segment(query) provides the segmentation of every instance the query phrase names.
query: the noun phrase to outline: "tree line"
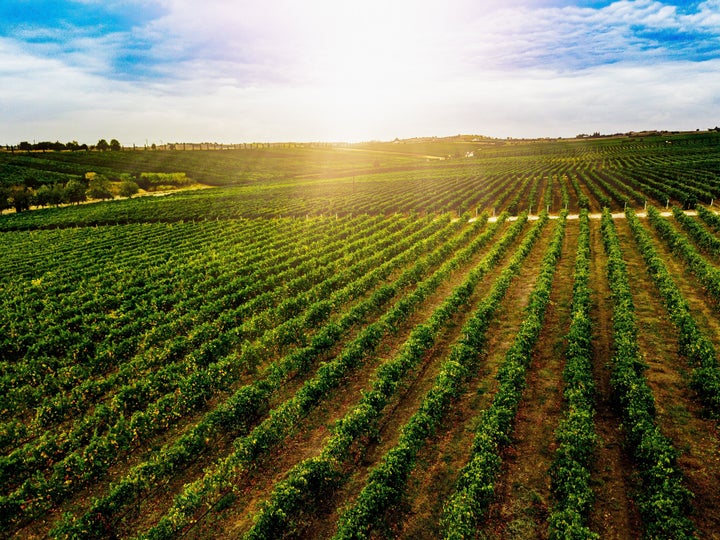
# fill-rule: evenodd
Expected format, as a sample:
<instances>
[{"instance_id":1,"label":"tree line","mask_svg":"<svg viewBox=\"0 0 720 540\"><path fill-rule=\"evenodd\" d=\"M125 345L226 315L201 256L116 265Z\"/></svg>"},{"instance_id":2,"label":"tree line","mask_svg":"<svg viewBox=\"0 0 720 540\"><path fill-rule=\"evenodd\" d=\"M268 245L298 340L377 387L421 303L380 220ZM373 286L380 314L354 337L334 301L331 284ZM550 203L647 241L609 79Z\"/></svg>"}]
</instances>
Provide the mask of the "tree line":
<instances>
[{"instance_id":1,"label":"tree line","mask_svg":"<svg viewBox=\"0 0 720 540\"><path fill-rule=\"evenodd\" d=\"M89 199L100 200L115 199L115 192L122 197L131 197L139 191L139 185L130 174L121 174L120 183L114 191L111 182L105 176L94 173L87 173L84 179L72 179L65 183L43 184L36 189L32 189L26 185L6 186L0 186L0 211L13 208L18 212L29 210L33 206L47 207L52 206L58 207L62 204L78 204Z\"/></svg>"},{"instance_id":2,"label":"tree line","mask_svg":"<svg viewBox=\"0 0 720 540\"><path fill-rule=\"evenodd\" d=\"M76 141L64 143L59 142L43 141L36 143L31 143L27 141L23 141L16 145L6 145L6 150L12 152L16 150L21 151L82 151L80 150L118 151L122 150L122 146L118 140L113 138L109 143L104 139L100 139L96 145L81 144Z\"/></svg>"}]
</instances>

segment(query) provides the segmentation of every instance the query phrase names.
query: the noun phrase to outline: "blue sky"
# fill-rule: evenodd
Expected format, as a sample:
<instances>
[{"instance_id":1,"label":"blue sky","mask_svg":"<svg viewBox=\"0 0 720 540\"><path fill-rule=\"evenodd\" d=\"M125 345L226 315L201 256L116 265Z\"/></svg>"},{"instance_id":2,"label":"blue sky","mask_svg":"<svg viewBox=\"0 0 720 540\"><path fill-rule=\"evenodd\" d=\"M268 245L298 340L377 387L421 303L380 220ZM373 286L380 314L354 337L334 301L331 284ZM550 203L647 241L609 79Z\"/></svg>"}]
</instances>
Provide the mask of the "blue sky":
<instances>
[{"instance_id":1,"label":"blue sky","mask_svg":"<svg viewBox=\"0 0 720 540\"><path fill-rule=\"evenodd\" d=\"M118 138L124 145L182 141L385 140L402 137L475 133L501 137L567 136L596 131L607 133L646 129L704 129L720 123L720 1L592 0L450 0L442 2L423 0L264 0L2 0L0 10L0 145L26 140L75 140L91 143L100 138Z\"/></svg>"}]
</instances>

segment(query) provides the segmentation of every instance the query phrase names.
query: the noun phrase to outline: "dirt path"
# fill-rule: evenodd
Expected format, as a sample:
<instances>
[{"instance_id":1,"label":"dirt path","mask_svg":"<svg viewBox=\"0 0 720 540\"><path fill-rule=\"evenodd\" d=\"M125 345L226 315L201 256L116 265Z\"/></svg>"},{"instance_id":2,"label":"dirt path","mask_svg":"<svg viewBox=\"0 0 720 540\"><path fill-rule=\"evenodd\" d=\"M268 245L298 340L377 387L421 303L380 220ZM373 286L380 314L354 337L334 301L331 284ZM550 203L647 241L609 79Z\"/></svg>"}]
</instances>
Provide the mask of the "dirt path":
<instances>
[{"instance_id":1,"label":"dirt path","mask_svg":"<svg viewBox=\"0 0 720 540\"><path fill-rule=\"evenodd\" d=\"M619 237L623 245L638 321L638 342L649 366L646 376L654 394L657 410L657 421L663 433L670 438L676 448L682 453L679 463L687 482L687 486L695 495L693 503L695 512L691 517L695 523L701 538L720 538L720 515L717 511L720 506L720 443L716 422L703 418L702 407L688 384L687 374L690 369L684 359L678 356L678 334L674 326L666 315L666 311L647 273L645 263L635 245L627 223L616 223Z\"/></svg>"},{"instance_id":2,"label":"dirt path","mask_svg":"<svg viewBox=\"0 0 720 540\"><path fill-rule=\"evenodd\" d=\"M642 224L653 240L654 246L689 306L694 319L699 328L716 346L720 353L720 317L718 316L716 302L704 292L704 287L693 273L689 271L683 261L672 253L665 242L659 237L647 220L643 219ZM708 260L713 261L709 256Z\"/></svg>"},{"instance_id":3,"label":"dirt path","mask_svg":"<svg viewBox=\"0 0 720 540\"><path fill-rule=\"evenodd\" d=\"M639 513L630 495L635 488L632 478L634 465L623 449L623 438L620 426L620 421L612 402L609 363L612 353L612 301L606 273L607 259L602 241L599 221L590 221L591 256L590 260L591 312L593 324L593 369L596 386L596 404L595 427L599 438L595 458L595 467L593 475L596 500L588 521L591 530L598 532L603 539L622 540L636 539L641 529Z\"/></svg>"},{"instance_id":4,"label":"dirt path","mask_svg":"<svg viewBox=\"0 0 720 540\"><path fill-rule=\"evenodd\" d=\"M380 443L370 448L363 461L354 472L343 493L337 506L341 507L353 501L366 482L367 475L387 451L397 443L401 429L418 408L427 391L432 387L443 359L447 357L452 344L458 337L463 324L486 295L489 288L502 271L520 242L516 242L508 251L504 259L486 277L478 286L470 302L470 307L453 320L453 324L445 330L432 351L429 364L397 402L392 405L387 412L380 433ZM527 260L524 280L522 274L516 278L518 301L525 296L525 283L528 274L534 274L536 266L533 261L545 250L550 238L549 230L553 227L547 226ZM400 508L388 518L393 537L404 533L399 532L407 518L404 512L405 508ZM337 516L329 516L320 524L318 537L329 535L334 531ZM411 490L417 485L414 475L433 466L421 459L408 484ZM407 500L419 502L427 497L410 495ZM445 464L445 456L440 456L441 464ZM502 309L497 313L505 313Z\"/></svg>"},{"instance_id":5,"label":"dirt path","mask_svg":"<svg viewBox=\"0 0 720 540\"><path fill-rule=\"evenodd\" d=\"M292 466L304 459L319 454L329 434L328 427L345 414L356 404L363 390L368 388L376 367L382 360L396 355L414 326L426 320L456 285L462 282L473 265L480 261L492 246L488 246L475 256L472 261L461 270L456 272L425 302L421 308L404 322L398 335L387 336L381 343L377 354L359 371L348 377L348 383L300 424L295 435L288 440L278 452L255 467L251 474L241 480L244 493L222 516L214 516L193 532L193 537L237 538L252 525L252 517L270 494L276 482L281 479ZM336 500L342 500L344 486L335 499L327 501L328 516L315 516L307 526L313 529L322 528L322 521L329 518L329 526L334 525L336 518L333 514ZM357 457L360 461L354 464L358 473L367 471L364 467L367 457L375 448L371 445L366 455ZM442 345L438 345L428 356L425 365L425 373L431 374L435 352ZM406 391L406 395L420 385L414 383ZM353 485L353 478L346 485ZM386 425L380 431L389 429Z\"/></svg>"},{"instance_id":6,"label":"dirt path","mask_svg":"<svg viewBox=\"0 0 720 540\"><path fill-rule=\"evenodd\" d=\"M565 336L568 332L572 296L574 257L576 251L579 228L576 222L568 225L561 258L554 279L550 302L547 309L544 322L527 376L527 386L518 410L511 445L503 455L503 467L496 492L496 499L489 509L487 524L481 529L488 539L514 538L547 538L547 517L551 507L549 469L554 456L555 444L555 431L562 413L562 371L564 367Z\"/></svg>"},{"instance_id":7,"label":"dirt path","mask_svg":"<svg viewBox=\"0 0 720 540\"><path fill-rule=\"evenodd\" d=\"M333 147L333 150L339 151L360 152L365 153L397 155L403 156L424 158L430 160L445 160L446 156L429 155L416 153L381 150L377 150L362 148Z\"/></svg>"},{"instance_id":8,"label":"dirt path","mask_svg":"<svg viewBox=\"0 0 720 540\"><path fill-rule=\"evenodd\" d=\"M537 269L551 237L552 229L549 225L504 298L487 332L488 341L486 347L487 353L481 362L477 378L469 383L468 388L454 404L445 421L418 456L418 462L408 483L407 504L390 515L389 522L394 536L404 538L437 538L441 535L438 526L444 502L453 490L459 471L468 461L479 411L486 409L490 405L497 386L495 378L498 367L504 358L522 321L523 311L537 275Z\"/></svg>"}]
</instances>

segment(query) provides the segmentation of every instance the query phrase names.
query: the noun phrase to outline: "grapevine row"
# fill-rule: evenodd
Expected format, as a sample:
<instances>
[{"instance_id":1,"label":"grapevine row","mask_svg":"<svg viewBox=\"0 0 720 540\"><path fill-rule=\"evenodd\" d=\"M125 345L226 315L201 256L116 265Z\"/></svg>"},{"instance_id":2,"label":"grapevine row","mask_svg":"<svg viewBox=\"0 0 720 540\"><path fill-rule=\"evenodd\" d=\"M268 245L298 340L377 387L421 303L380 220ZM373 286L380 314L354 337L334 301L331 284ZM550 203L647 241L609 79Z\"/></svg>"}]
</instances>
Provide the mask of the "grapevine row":
<instances>
[{"instance_id":1,"label":"grapevine row","mask_svg":"<svg viewBox=\"0 0 720 540\"><path fill-rule=\"evenodd\" d=\"M200 407L218 391L227 387L235 378L230 375L238 368L231 366L234 359L230 358L209 364L208 368L190 372L186 375L180 372L172 373L180 380L169 382L178 389L165 395L142 412L138 411L129 420L121 415L114 419L113 409L101 408L96 411L95 419L110 426L106 433L93 435L83 448L64 457L52 466L52 474L48 480L41 481L37 478L25 482L17 491L6 497L1 498L0 502L4 507L20 509L22 501L43 496L37 504L26 504L21 507L24 514L39 512L50 502L58 501L89 481L101 475L113 461L119 451L135 445L161 430L166 429L180 417ZM384 265L374 272L363 277L364 287L357 290L350 285L342 293L350 297L355 294L361 294L367 286L373 285L386 278L395 261ZM383 251L374 256L363 260L360 266L362 271L352 267L331 278L339 283L352 276L356 278L374 264L378 258L385 256ZM25 461L18 461L17 455L10 466L30 471L33 467L23 463L37 461L48 453L43 449L25 457ZM214 357L228 352L231 341L221 335L214 340L221 348L210 349ZM315 311L311 317L301 316L306 327L323 320L318 313L328 314L329 308ZM394 245L390 251L401 251L416 242L418 238L411 236ZM152 385L158 374L154 372L153 377L145 379L142 384ZM199 369L205 366L203 361L197 362L197 350L195 363ZM187 359L183 366L183 373L192 364ZM276 327L271 334L277 341L278 335ZM78 433L78 438L70 441L81 442L82 433ZM340 303L345 301L340 295L336 300ZM320 294L319 299L327 295Z\"/></svg>"},{"instance_id":2,"label":"grapevine row","mask_svg":"<svg viewBox=\"0 0 720 540\"><path fill-rule=\"evenodd\" d=\"M701 333L691 313L689 304L680 291L661 258L656 251L648 234L633 211L628 208L626 215L633 234L647 265L649 273L655 284L665 305L669 316L679 333L679 352L695 366L691 375L692 385L713 417L720 418L720 371L717 360L717 354L713 342Z\"/></svg>"},{"instance_id":3,"label":"grapevine row","mask_svg":"<svg viewBox=\"0 0 720 540\"><path fill-rule=\"evenodd\" d=\"M716 302L720 302L720 271L712 265L689 243L685 237L677 232L667 220L663 218L658 210L652 206L648 206L647 213L650 222L660 236L668 245L672 252L682 257L686 265L695 275L703 285L711 298Z\"/></svg>"},{"instance_id":4,"label":"grapevine row","mask_svg":"<svg viewBox=\"0 0 720 540\"><path fill-rule=\"evenodd\" d=\"M410 370L420 362L425 353L434 343L435 338L440 329L458 308L468 300L479 280L494 266L523 228L525 219L517 221L501 241L496 243L480 264L474 268L463 283L455 288L449 297L434 312L426 323L416 326L404 344L399 355L383 364L377 371L371 390L365 393L358 404L335 425L332 435L318 457L305 460L293 468L286 479L276 485L269 500L257 516L254 525L245 536L246 540L272 537L280 533L291 524L307 502L320 496L339 482L343 463L349 459L353 442L360 444L359 438L372 432L384 408ZM538 237L544 223L540 222L533 227L523 244L531 243ZM313 486L310 494L303 486Z\"/></svg>"},{"instance_id":5,"label":"grapevine row","mask_svg":"<svg viewBox=\"0 0 720 540\"><path fill-rule=\"evenodd\" d=\"M464 466L456 483L455 490L445 505L441 522L444 538L457 539L474 537L477 526L493 496L495 480L500 470L501 460L499 452L509 441L509 437L525 383L526 370L530 362L532 351L542 328L544 315L549 299L556 267L560 257L565 233L566 215L564 211L557 223L551 242L541 264L540 272L525 311L525 316L514 342L499 369L497 376L499 387L489 408L484 411L476 431L469 462Z\"/></svg>"},{"instance_id":6,"label":"grapevine row","mask_svg":"<svg viewBox=\"0 0 720 540\"><path fill-rule=\"evenodd\" d=\"M643 486L638 498L638 506L644 521L646 536L653 538L694 538L694 527L688 516L690 492L682 485L682 474L677 464L678 453L671 443L661 432L655 421L655 404L652 392L642 372L647 368L641 357L637 341L637 327L633 301L624 260L613 221L609 211L604 210L601 225L603 240L608 257L608 277L614 305L613 320L613 337L615 349L611 362L611 382L622 411L624 430L631 450L637 462Z\"/></svg>"},{"instance_id":7,"label":"grapevine row","mask_svg":"<svg viewBox=\"0 0 720 540\"><path fill-rule=\"evenodd\" d=\"M397 504L404 492L406 481L416 462L416 457L426 440L435 430L444 418L452 399L458 396L466 382L475 372L485 344L485 333L513 279L518 273L532 246L529 242L516 252L512 259L494 283L489 293L461 330L461 337L453 346L448 357L443 363L433 386L425 396L417 411L403 427L398 443L381 458L381 462L370 472L368 480L352 507L340 517L338 530L334 536L335 540L361 538L367 538L374 527L378 525L387 509Z\"/></svg>"},{"instance_id":8,"label":"grapevine row","mask_svg":"<svg viewBox=\"0 0 720 540\"><path fill-rule=\"evenodd\" d=\"M428 279L419 284L414 293L400 301L379 321L364 328L354 341L348 344L336 358L322 366L315 377L304 384L295 397L271 411L269 417L249 434L235 441L236 452L218 466L210 481L201 483L198 487L208 483L212 489L224 482L223 477L230 475L232 470L249 465L253 459L279 441L291 426L305 414L332 388L341 382L345 372L359 364L363 357L371 353L382 335L410 313L414 307L440 284L449 271L490 239L498 228L496 224L457 256L446 263ZM329 325L324 336L321 330L310 346L291 354L283 363L269 369L267 379L259 379L251 385L241 388L220 407L169 448L159 454L156 459L129 475L112 488L108 497L95 503L92 510L80 520L81 530L89 526L88 519L95 519L98 514L109 517L151 483L149 479L162 477L207 444L208 434L225 424L236 425L239 418L246 422L259 416L266 407L272 391L291 370L306 369L305 365L328 348L328 340L353 321L363 315L359 305L336 324ZM380 305L408 285L416 282L428 269L444 260L452 250L461 245L483 225L480 221L458 240L445 244L430 256L417 261L414 267L403 273L394 285L386 285L365 302L368 306Z\"/></svg>"},{"instance_id":9,"label":"grapevine row","mask_svg":"<svg viewBox=\"0 0 720 540\"><path fill-rule=\"evenodd\" d=\"M568 538L581 539L600 538L587 527L587 516L593 502L594 494L591 485L590 469L597 438L594 427L594 384L592 368L592 322L590 316L590 227L587 208L580 213L580 229L575 264L570 328L567 335L566 364L563 372L564 388L563 393L567 406L567 410L556 431L557 450L550 471L552 493L556 501L549 518L549 539L556 540Z\"/></svg>"}]
</instances>

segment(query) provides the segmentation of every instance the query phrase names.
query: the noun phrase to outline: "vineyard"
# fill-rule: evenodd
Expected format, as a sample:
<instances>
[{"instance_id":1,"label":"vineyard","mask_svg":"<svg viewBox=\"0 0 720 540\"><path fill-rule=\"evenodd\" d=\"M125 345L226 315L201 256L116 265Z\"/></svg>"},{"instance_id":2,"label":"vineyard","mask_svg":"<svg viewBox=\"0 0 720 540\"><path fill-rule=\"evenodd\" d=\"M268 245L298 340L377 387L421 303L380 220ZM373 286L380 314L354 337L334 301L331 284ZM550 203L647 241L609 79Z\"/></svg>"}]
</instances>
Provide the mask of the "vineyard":
<instances>
[{"instance_id":1,"label":"vineyard","mask_svg":"<svg viewBox=\"0 0 720 540\"><path fill-rule=\"evenodd\" d=\"M259 176L200 191L0 215L0 449L0 537L90 539L349 538L720 538L720 370L717 347L720 337L720 137L713 133L584 141L527 141L481 146L464 141L453 158L426 161L434 146L370 145L332 163L336 176L327 174L329 148L308 174L298 157ZM237 178L260 159L258 151L223 151L4 156L6 171L38 158L54 175L135 170L184 171L191 179L206 160L206 176ZM396 154L379 165L366 162L380 147ZM450 155L450 143L438 143L437 154Z\"/></svg>"}]
</instances>

